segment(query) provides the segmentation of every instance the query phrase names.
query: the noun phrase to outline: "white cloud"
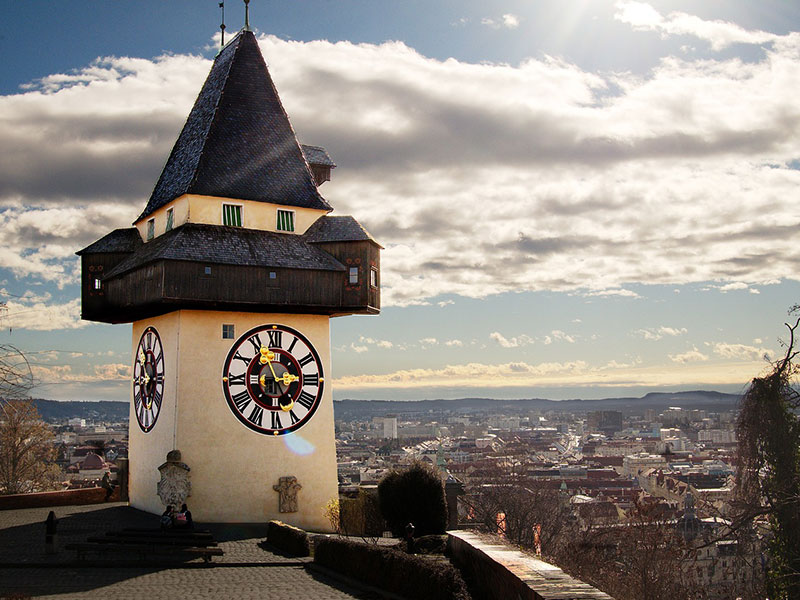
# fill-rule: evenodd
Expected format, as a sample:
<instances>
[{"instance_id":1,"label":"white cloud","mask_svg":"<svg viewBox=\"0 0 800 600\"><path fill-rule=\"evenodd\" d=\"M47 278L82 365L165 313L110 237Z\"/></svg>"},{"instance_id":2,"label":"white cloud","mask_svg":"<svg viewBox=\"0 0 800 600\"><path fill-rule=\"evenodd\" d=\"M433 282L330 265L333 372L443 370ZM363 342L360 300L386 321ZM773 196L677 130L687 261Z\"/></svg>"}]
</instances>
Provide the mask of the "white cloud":
<instances>
[{"instance_id":1,"label":"white cloud","mask_svg":"<svg viewBox=\"0 0 800 600\"><path fill-rule=\"evenodd\" d=\"M478 363L450 365L437 369L406 369L380 374L355 375L336 378L334 384L337 390L346 391L372 389L433 388L465 386L472 389L479 380L484 387L529 387L558 385L581 386L596 388L624 385L659 387L679 385L730 383L739 380L744 384L752 375L752 364L747 363L738 370L731 369L729 365L720 366L687 354L680 369L668 369L661 365L642 367L637 360L628 364L614 361L594 365L582 360L563 362L545 362L533 364L522 362L514 362L490 365Z\"/></svg>"},{"instance_id":2,"label":"white cloud","mask_svg":"<svg viewBox=\"0 0 800 600\"><path fill-rule=\"evenodd\" d=\"M493 29L499 29L503 28L508 29L515 29L519 27L520 21L519 17L511 13L507 13L498 18L494 18L486 17L481 20L481 24L489 27Z\"/></svg>"},{"instance_id":3,"label":"white cloud","mask_svg":"<svg viewBox=\"0 0 800 600\"><path fill-rule=\"evenodd\" d=\"M724 358L746 361L754 361L763 360L771 354L769 350L762 347L751 346L743 344L721 343L713 343L713 351Z\"/></svg>"},{"instance_id":4,"label":"white cloud","mask_svg":"<svg viewBox=\"0 0 800 600\"><path fill-rule=\"evenodd\" d=\"M670 35L691 35L708 42L713 50L720 51L735 43L752 44L763 44L779 40L779 36L763 31L749 31L734 23L722 21L710 21L682 12L673 12L664 18L657 10L647 3L631 1L622 1L615 3L618 11L615 15L616 20L632 25L635 29L645 31L659 31L664 38Z\"/></svg>"},{"instance_id":5,"label":"white cloud","mask_svg":"<svg viewBox=\"0 0 800 600\"><path fill-rule=\"evenodd\" d=\"M661 326L657 328L645 328L636 330L634 334L646 340L659 340L666 336L673 337L684 335L689 331L685 328L676 328L664 326Z\"/></svg>"},{"instance_id":6,"label":"white cloud","mask_svg":"<svg viewBox=\"0 0 800 600\"><path fill-rule=\"evenodd\" d=\"M8 301L4 310L0 310L0 327L7 329L24 329L42 331L46 331L66 329L78 329L86 326L90 323L80 320L80 300L76 298L63 304L47 303L35 300L30 303L23 303Z\"/></svg>"},{"instance_id":7,"label":"white cloud","mask_svg":"<svg viewBox=\"0 0 800 600\"><path fill-rule=\"evenodd\" d=\"M575 337L568 334L560 330L553 330L550 334L554 340L563 341L567 343L575 343Z\"/></svg>"},{"instance_id":8,"label":"white cloud","mask_svg":"<svg viewBox=\"0 0 800 600\"><path fill-rule=\"evenodd\" d=\"M524 334L516 337L507 338L498 332L493 332L488 336L499 345L504 348L513 348L534 344L534 339L529 336Z\"/></svg>"},{"instance_id":9,"label":"white cloud","mask_svg":"<svg viewBox=\"0 0 800 600\"><path fill-rule=\"evenodd\" d=\"M463 341L456 339L450 339L452 340L447 340L444 342L445 346L452 347L463 347L464 344Z\"/></svg>"},{"instance_id":10,"label":"white cloud","mask_svg":"<svg viewBox=\"0 0 800 600\"><path fill-rule=\"evenodd\" d=\"M353 214L386 248L382 257L383 305L423 305L442 293L478 298L509 291L565 290L593 297L639 298L629 287L639 283L680 285L699 281L748 284L799 277L800 253L794 240L799 221L794 200L800 181L800 171L785 167L800 154L800 33L774 40L761 60L691 60L669 57L644 76L590 73L557 58L528 59L516 66L429 59L401 43L367 44L287 41L267 36L259 40L281 97L302 142L323 144L340 167L321 191L340 214ZM211 63L194 56L164 56L151 60L109 57L73 73L46 78L25 93L0 97L0 144L15 151L0 163L0 263L18 276L65 286L77 282L74 252L116 227L127 227L143 206ZM627 10L627 22L666 31L664 22L689 29L685 21Z\"/></svg>"},{"instance_id":11,"label":"white cloud","mask_svg":"<svg viewBox=\"0 0 800 600\"><path fill-rule=\"evenodd\" d=\"M684 364L692 362L701 362L709 360L709 357L701 352L695 347L693 349L682 353L668 355L671 361Z\"/></svg>"},{"instance_id":12,"label":"white cloud","mask_svg":"<svg viewBox=\"0 0 800 600\"><path fill-rule=\"evenodd\" d=\"M610 297L635 298L640 298L640 295L631 290L623 289L604 289L585 293L585 295L589 297Z\"/></svg>"},{"instance_id":13,"label":"white cloud","mask_svg":"<svg viewBox=\"0 0 800 600\"><path fill-rule=\"evenodd\" d=\"M49 365L45 367L33 364L31 368L38 385L46 384L88 383L131 380L131 365L119 363L107 363L92 366L89 372L75 372L72 365Z\"/></svg>"}]
</instances>

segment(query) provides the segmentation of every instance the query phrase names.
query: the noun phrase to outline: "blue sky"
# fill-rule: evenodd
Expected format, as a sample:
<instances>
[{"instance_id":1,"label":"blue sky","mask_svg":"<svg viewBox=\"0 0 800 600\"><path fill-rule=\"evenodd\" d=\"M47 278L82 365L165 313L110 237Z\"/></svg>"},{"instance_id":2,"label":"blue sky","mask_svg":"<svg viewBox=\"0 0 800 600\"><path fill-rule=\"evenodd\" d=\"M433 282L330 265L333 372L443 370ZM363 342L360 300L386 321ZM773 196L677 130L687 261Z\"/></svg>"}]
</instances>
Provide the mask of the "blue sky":
<instances>
[{"instance_id":1,"label":"blue sky","mask_svg":"<svg viewBox=\"0 0 800 600\"><path fill-rule=\"evenodd\" d=\"M321 191L339 214L354 214L386 248L382 257L384 308L380 316L332 320L334 398L416 399L465 396L587 398L698 388L737 392L780 353L788 307L800 301L797 197L800 180L800 8L789 2L485 1L312 1L280 3L251 0L251 22L300 141L326 146L338 167ZM4 64L0 82L0 290L0 341L28 352L41 385L33 393L55 399L128 399L131 327L80 322L75 252L114 228L129 226L144 205L211 64L220 18L218 0L159 2L2 2L8 25L0 35ZM226 0L227 36L243 24L243 3Z\"/></svg>"}]
</instances>

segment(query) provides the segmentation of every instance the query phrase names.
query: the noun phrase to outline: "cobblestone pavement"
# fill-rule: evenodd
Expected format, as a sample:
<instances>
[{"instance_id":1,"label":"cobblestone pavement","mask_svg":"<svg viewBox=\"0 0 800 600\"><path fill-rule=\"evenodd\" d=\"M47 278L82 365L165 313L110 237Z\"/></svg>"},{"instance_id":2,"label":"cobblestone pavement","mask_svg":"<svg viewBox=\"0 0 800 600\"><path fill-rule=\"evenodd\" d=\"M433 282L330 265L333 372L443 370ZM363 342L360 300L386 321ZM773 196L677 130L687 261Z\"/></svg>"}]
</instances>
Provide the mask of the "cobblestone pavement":
<instances>
[{"instance_id":1,"label":"cobblestone pavement","mask_svg":"<svg viewBox=\"0 0 800 600\"><path fill-rule=\"evenodd\" d=\"M289 557L262 547L266 529L264 525L197 525L211 530L225 554L207 565L198 560L159 567L128 566L111 559L78 561L74 553L62 549L66 543L85 541L87 537L126 527L156 527L159 518L129 507L121 502L89 506L52 507L58 519L58 545L61 549L54 555L45 554L44 523L50 508L0 511L0 598L110 598L160 600L223 598L281 600L315 599L324 600L354 599L373 600L383 596L334 579L314 568L309 558Z\"/></svg>"}]
</instances>

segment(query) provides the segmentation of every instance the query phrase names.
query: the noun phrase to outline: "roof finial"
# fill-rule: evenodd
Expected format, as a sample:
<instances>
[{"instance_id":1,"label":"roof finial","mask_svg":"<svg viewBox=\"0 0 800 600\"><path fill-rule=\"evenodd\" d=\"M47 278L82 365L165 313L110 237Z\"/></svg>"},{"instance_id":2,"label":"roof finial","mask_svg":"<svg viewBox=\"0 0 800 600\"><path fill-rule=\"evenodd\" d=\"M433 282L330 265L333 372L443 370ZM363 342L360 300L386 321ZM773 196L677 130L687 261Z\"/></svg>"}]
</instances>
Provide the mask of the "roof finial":
<instances>
[{"instance_id":1,"label":"roof finial","mask_svg":"<svg viewBox=\"0 0 800 600\"><path fill-rule=\"evenodd\" d=\"M250 31L249 20L249 4L250 0L244 0L245 8L245 21L244 30L246 31Z\"/></svg>"},{"instance_id":2,"label":"roof finial","mask_svg":"<svg viewBox=\"0 0 800 600\"><path fill-rule=\"evenodd\" d=\"M221 8L222 14L222 21L220 26L221 32L221 48L225 46L224 37L225 29L226 27L224 21L225 21L224 14L224 0L220 2L219 3L219 7Z\"/></svg>"}]
</instances>

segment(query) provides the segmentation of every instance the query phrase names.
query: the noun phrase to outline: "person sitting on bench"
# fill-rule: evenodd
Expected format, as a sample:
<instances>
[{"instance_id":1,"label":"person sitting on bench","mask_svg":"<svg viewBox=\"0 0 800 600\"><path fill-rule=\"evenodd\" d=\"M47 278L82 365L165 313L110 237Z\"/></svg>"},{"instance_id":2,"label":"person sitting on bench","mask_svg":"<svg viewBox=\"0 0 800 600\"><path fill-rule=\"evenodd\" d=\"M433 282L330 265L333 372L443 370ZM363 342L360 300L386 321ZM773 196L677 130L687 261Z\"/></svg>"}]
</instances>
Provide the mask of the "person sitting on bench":
<instances>
[{"instance_id":1,"label":"person sitting on bench","mask_svg":"<svg viewBox=\"0 0 800 600\"><path fill-rule=\"evenodd\" d=\"M191 529L193 526L191 511L189 511L187 505L184 503L181 507L180 511L174 514L172 518L174 527L177 528L187 529Z\"/></svg>"}]
</instances>

